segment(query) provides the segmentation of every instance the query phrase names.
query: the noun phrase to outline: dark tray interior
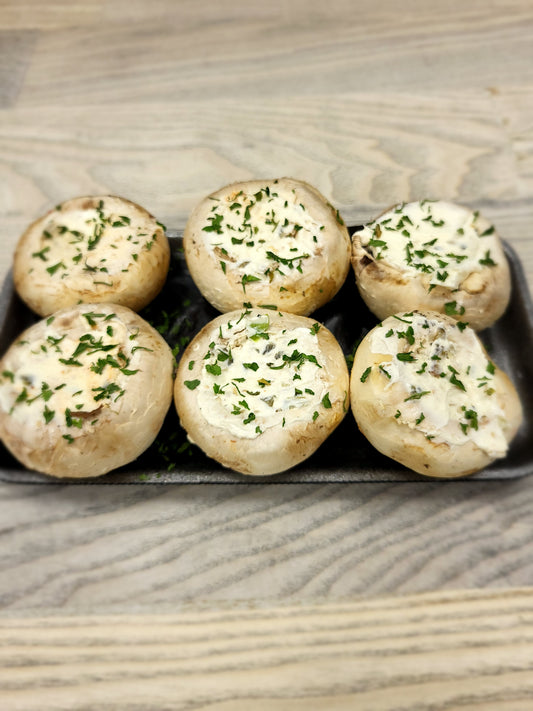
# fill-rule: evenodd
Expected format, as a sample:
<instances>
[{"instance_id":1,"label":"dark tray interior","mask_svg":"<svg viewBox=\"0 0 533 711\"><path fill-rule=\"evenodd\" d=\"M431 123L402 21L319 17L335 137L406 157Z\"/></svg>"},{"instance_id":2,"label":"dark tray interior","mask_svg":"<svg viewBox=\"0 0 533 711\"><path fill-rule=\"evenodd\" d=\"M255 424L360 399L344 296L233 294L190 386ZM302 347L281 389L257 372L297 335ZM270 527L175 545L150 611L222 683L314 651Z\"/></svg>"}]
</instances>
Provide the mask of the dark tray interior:
<instances>
[{"instance_id":1,"label":"dark tray interior","mask_svg":"<svg viewBox=\"0 0 533 711\"><path fill-rule=\"evenodd\" d=\"M161 431L153 445L137 460L102 477L91 479L57 479L27 470L0 444L0 480L22 483L55 483L59 481L79 484L188 483L288 483L435 481L416 474L377 452L359 432L351 412L318 451L303 463L285 473L267 477L247 477L223 468L187 442L185 433L180 426L175 409L171 407ZM469 478L477 480L516 478L533 472L533 360L529 354L533 352L533 310L527 283L519 259L507 242L505 248L511 269L513 287L511 301L505 314L494 326L482 332L481 337L492 358L511 378L519 391L524 409L524 423L512 444L508 456ZM210 320L219 314L202 297L189 276L182 253L180 232L167 230L172 252L169 275L162 293L140 314L160 331L179 357L189 340ZM331 302L312 315L329 328L337 338L347 357L351 355L359 340L378 322L360 299L351 271L344 286ZM15 294L11 271L6 278L0 298L0 357L23 330L38 319Z\"/></svg>"}]
</instances>

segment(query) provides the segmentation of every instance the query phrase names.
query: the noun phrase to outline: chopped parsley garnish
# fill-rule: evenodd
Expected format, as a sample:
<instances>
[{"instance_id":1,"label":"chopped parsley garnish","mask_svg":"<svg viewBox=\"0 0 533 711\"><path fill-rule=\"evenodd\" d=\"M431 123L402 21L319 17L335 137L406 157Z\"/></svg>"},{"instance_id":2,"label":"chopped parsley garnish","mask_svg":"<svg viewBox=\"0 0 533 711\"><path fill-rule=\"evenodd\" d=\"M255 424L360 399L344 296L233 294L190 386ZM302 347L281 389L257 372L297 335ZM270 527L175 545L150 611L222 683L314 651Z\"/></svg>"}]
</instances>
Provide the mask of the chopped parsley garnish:
<instances>
[{"instance_id":1,"label":"chopped parsley garnish","mask_svg":"<svg viewBox=\"0 0 533 711\"><path fill-rule=\"evenodd\" d=\"M62 261L61 261L47 268L46 270L50 275L54 275L60 268L65 269L66 269L66 267Z\"/></svg>"},{"instance_id":2,"label":"chopped parsley garnish","mask_svg":"<svg viewBox=\"0 0 533 711\"><path fill-rule=\"evenodd\" d=\"M450 378L450 383L462 390L466 392L466 389L462 381L457 378L457 370L451 366L449 364L448 369L452 374Z\"/></svg>"},{"instance_id":3,"label":"chopped parsley garnish","mask_svg":"<svg viewBox=\"0 0 533 711\"><path fill-rule=\"evenodd\" d=\"M450 316L459 315L463 315L465 311L464 306L458 306L456 300L451 302L446 302L444 306L445 308L445 313Z\"/></svg>"},{"instance_id":4,"label":"chopped parsley garnish","mask_svg":"<svg viewBox=\"0 0 533 711\"><path fill-rule=\"evenodd\" d=\"M122 389L115 383L110 383L109 385L92 388L93 392L98 393L92 397L96 401L103 399L111 399L114 394L118 393L114 400L115 403L126 391Z\"/></svg>"},{"instance_id":5,"label":"chopped parsley garnish","mask_svg":"<svg viewBox=\"0 0 533 711\"><path fill-rule=\"evenodd\" d=\"M415 400L419 400L420 399L426 395L431 394L431 391L427 390L425 391L416 391L414 392L409 396L404 399L404 402Z\"/></svg>"},{"instance_id":6,"label":"chopped parsley garnish","mask_svg":"<svg viewBox=\"0 0 533 711\"><path fill-rule=\"evenodd\" d=\"M366 382L366 381L370 374L372 369L371 366L368 366L362 374L360 378L360 380L362 383Z\"/></svg>"},{"instance_id":7,"label":"chopped parsley garnish","mask_svg":"<svg viewBox=\"0 0 533 711\"><path fill-rule=\"evenodd\" d=\"M206 364L205 367L206 371L212 375L217 376L221 374L221 368L218 364L214 363L216 364Z\"/></svg>"},{"instance_id":8,"label":"chopped parsley garnish","mask_svg":"<svg viewBox=\"0 0 533 711\"><path fill-rule=\"evenodd\" d=\"M396 355L397 359L403 362L412 362L416 360L416 359L412 354L411 352L408 352L404 353L399 353Z\"/></svg>"},{"instance_id":9,"label":"chopped parsley garnish","mask_svg":"<svg viewBox=\"0 0 533 711\"><path fill-rule=\"evenodd\" d=\"M486 250L484 258L480 259L479 263L484 266L488 266L492 267L496 266L496 262L490 257L490 250Z\"/></svg>"},{"instance_id":10,"label":"chopped parsley garnish","mask_svg":"<svg viewBox=\"0 0 533 711\"><path fill-rule=\"evenodd\" d=\"M214 215L207 218L211 224L202 228L203 231L208 232L216 232L218 235L223 233L222 227L223 215L221 214L215 213Z\"/></svg>"},{"instance_id":11,"label":"chopped parsley garnish","mask_svg":"<svg viewBox=\"0 0 533 711\"><path fill-rule=\"evenodd\" d=\"M55 411L50 409L49 409L47 405L45 405L45 407L43 411L43 416L46 424L47 424L53 419L55 415Z\"/></svg>"},{"instance_id":12,"label":"chopped parsley garnish","mask_svg":"<svg viewBox=\"0 0 533 711\"><path fill-rule=\"evenodd\" d=\"M253 282L257 282L260 281L260 278L256 276L247 274L243 274L242 278L241 279L241 283L243 290L243 292L246 292L246 285Z\"/></svg>"},{"instance_id":13,"label":"chopped parsley garnish","mask_svg":"<svg viewBox=\"0 0 533 711\"><path fill-rule=\"evenodd\" d=\"M331 400L330 402L329 392L325 394L321 401L324 408L329 409L332 407Z\"/></svg>"},{"instance_id":14,"label":"chopped parsley garnish","mask_svg":"<svg viewBox=\"0 0 533 711\"><path fill-rule=\"evenodd\" d=\"M472 408L467 410L464 406L462 408L466 422L460 423L460 427L465 435L467 434L469 428L476 430L478 430L478 416L476 410Z\"/></svg>"},{"instance_id":15,"label":"chopped parsley garnish","mask_svg":"<svg viewBox=\"0 0 533 711\"><path fill-rule=\"evenodd\" d=\"M32 257L41 259L43 261L48 261L48 259L46 256L47 252L50 251L50 247L46 246L40 251L32 253Z\"/></svg>"}]
</instances>

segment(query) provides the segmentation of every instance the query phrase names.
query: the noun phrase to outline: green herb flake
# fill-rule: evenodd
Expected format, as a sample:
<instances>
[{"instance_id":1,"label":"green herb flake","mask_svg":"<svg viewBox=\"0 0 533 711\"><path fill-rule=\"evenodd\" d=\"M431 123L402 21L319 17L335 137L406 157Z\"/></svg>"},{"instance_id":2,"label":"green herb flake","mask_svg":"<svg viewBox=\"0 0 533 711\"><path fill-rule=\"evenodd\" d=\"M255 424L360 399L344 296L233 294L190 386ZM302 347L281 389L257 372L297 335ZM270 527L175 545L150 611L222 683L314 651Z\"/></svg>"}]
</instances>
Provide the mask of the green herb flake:
<instances>
[{"instance_id":1,"label":"green herb flake","mask_svg":"<svg viewBox=\"0 0 533 711\"><path fill-rule=\"evenodd\" d=\"M55 411L50 409L49 409L47 405L45 405L45 407L43 411L43 417L45 421L46 425L47 424L53 419L55 415Z\"/></svg>"},{"instance_id":2,"label":"green herb flake","mask_svg":"<svg viewBox=\"0 0 533 711\"><path fill-rule=\"evenodd\" d=\"M413 356L411 352L407 352L405 353L399 353L396 355L397 359L403 362L413 362L417 359Z\"/></svg>"},{"instance_id":3,"label":"green herb flake","mask_svg":"<svg viewBox=\"0 0 533 711\"><path fill-rule=\"evenodd\" d=\"M256 282L261 281L259 277L253 275L243 274L243 275L241 279L241 283L243 290L244 294L246 291L246 285L252 282Z\"/></svg>"},{"instance_id":4,"label":"green herb flake","mask_svg":"<svg viewBox=\"0 0 533 711\"><path fill-rule=\"evenodd\" d=\"M46 270L50 275L54 275L60 268L65 269L66 269L66 267L62 261L61 261L47 268Z\"/></svg>"},{"instance_id":5,"label":"green herb flake","mask_svg":"<svg viewBox=\"0 0 533 711\"><path fill-rule=\"evenodd\" d=\"M67 427L73 427L81 429L83 423L81 418L77 418L72 416L72 411L68 408L66 408L65 413L65 421Z\"/></svg>"},{"instance_id":6,"label":"green herb flake","mask_svg":"<svg viewBox=\"0 0 533 711\"><path fill-rule=\"evenodd\" d=\"M211 224L202 228L203 231L208 232L214 232L218 234L223 234L222 226L223 216L224 215L216 213L207 219Z\"/></svg>"},{"instance_id":7,"label":"green herb flake","mask_svg":"<svg viewBox=\"0 0 533 711\"><path fill-rule=\"evenodd\" d=\"M458 306L457 301L452 301L450 302L446 302L444 305L446 315L452 316L457 315L463 315L465 311L464 306Z\"/></svg>"},{"instance_id":8,"label":"green herb flake","mask_svg":"<svg viewBox=\"0 0 533 711\"><path fill-rule=\"evenodd\" d=\"M205 368L207 372L211 374L212 375L217 376L221 374L221 367L217 364L206 364Z\"/></svg>"},{"instance_id":9,"label":"green herb flake","mask_svg":"<svg viewBox=\"0 0 533 711\"><path fill-rule=\"evenodd\" d=\"M112 395L118 394L114 399L114 403L123 395L125 391L119 387L116 383L111 383L103 388L103 386L99 387L92 388L93 392L98 393L92 397L96 401L106 398L110 400Z\"/></svg>"},{"instance_id":10,"label":"green herb flake","mask_svg":"<svg viewBox=\"0 0 533 711\"><path fill-rule=\"evenodd\" d=\"M493 267L497 265L497 264L490 256L490 250L486 250L484 258L479 260L479 264L486 266Z\"/></svg>"},{"instance_id":11,"label":"green herb flake","mask_svg":"<svg viewBox=\"0 0 533 711\"><path fill-rule=\"evenodd\" d=\"M40 251L32 253L32 257L41 259L43 261L48 261L46 254L50 249L49 245L45 247Z\"/></svg>"},{"instance_id":12,"label":"green herb flake","mask_svg":"<svg viewBox=\"0 0 533 711\"><path fill-rule=\"evenodd\" d=\"M453 385L457 387L461 390L466 392L466 389L463 383L458 379L456 375L457 371L451 366L448 366L448 368L452 373L451 377L450 378L450 383Z\"/></svg>"},{"instance_id":13,"label":"green herb flake","mask_svg":"<svg viewBox=\"0 0 533 711\"><path fill-rule=\"evenodd\" d=\"M431 394L431 391L418 391L414 392L409 396L404 399L404 402L415 400L418 400L428 394Z\"/></svg>"},{"instance_id":14,"label":"green herb flake","mask_svg":"<svg viewBox=\"0 0 533 711\"><path fill-rule=\"evenodd\" d=\"M463 405L464 418L466 419L466 423L460 423L461 428L466 435L469 427L475 430L478 430L478 419L477 412L473 408L468 410Z\"/></svg>"},{"instance_id":15,"label":"green herb flake","mask_svg":"<svg viewBox=\"0 0 533 711\"><path fill-rule=\"evenodd\" d=\"M362 374L360 378L360 382L365 383L370 374L372 369L371 366L368 366Z\"/></svg>"}]
</instances>

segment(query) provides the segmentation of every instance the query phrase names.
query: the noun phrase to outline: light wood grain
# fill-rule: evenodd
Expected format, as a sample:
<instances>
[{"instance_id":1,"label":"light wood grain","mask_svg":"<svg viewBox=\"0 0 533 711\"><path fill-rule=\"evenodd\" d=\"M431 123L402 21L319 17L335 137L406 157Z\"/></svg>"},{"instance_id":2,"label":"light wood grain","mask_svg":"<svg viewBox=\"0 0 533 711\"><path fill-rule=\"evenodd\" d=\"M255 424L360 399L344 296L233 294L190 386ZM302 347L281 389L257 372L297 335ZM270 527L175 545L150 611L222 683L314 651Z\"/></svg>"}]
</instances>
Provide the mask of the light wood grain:
<instances>
[{"instance_id":1,"label":"light wood grain","mask_svg":"<svg viewBox=\"0 0 533 711\"><path fill-rule=\"evenodd\" d=\"M0 708L5 709L209 709L213 711L394 710L530 711L533 692L533 489L530 476L516 481L379 484L174 486L30 485L0 484ZM531 287L533 281L533 8L529 0L403 0L343 0L199 1L90 0L66 2L0 0L0 281L5 278L18 237L31 221L64 199L83 194L116 193L139 202L170 227L182 228L196 201L228 181L288 174L315 184L353 225L367 220L394 202L427 197L450 199L483 210L518 253Z\"/></svg>"},{"instance_id":2,"label":"light wood grain","mask_svg":"<svg viewBox=\"0 0 533 711\"><path fill-rule=\"evenodd\" d=\"M0 256L0 274L5 275L17 237L31 220L59 201L80 194L110 191L139 201L169 226L181 228L194 204L208 192L230 181L261 176L291 175L309 180L325 193L351 224L366 220L394 201L437 196L485 208L503 235L515 245L533 282L533 266L527 242L533 217L531 202L531 87L533 79L533 13L528 2L405 2L400 14L392 0L383 3L334 1L327 4L277 0L265 6L240 0L216 3L126 2L44 3L2 0L0 23L5 108L0 114L0 173L4 187L0 197L0 228L5 245Z\"/></svg>"},{"instance_id":3,"label":"light wood grain","mask_svg":"<svg viewBox=\"0 0 533 711\"><path fill-rule=\"evenodd\" d=\"M519 481L391 484L321 485L88 486L0 486L0 608L5 611L52 609L67 611L116 612L141 609L150 610L191 601L217 602L251 600L270 605L283 601L319 600L415 593L440 589L528 586L533 582L533 490L527 478Z\"/></svg>"},{"instance_id":4,"label":"light wood grain","mask_svg":"<svg viewBox=\"0 0 533 711\"><path fill-rule=\"evenodd\" d=\"M215 709L219 711L324 709L370 711L457 709L502 710L529 710L533 693L533 593L529 590L511 590L499 593L452 593L361 601L268 608L184 609L173 614L132 616L0 618L0 688L4 710L91 709Z\"/></svg>"}]
</instances>

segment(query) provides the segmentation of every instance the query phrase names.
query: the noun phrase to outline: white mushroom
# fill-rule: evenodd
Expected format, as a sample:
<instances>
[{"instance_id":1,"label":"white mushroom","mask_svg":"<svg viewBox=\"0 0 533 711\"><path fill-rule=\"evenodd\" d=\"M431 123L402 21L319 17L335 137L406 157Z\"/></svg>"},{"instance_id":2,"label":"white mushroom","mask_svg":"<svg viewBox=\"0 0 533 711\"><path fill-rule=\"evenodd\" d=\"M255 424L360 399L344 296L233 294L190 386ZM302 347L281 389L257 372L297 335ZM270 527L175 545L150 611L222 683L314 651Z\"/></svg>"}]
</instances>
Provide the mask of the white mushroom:
<instances>
[{"instance_id":1,"label":"white mushroom","mask_svg":"<svg viewBox=\"0 0 533 711\"><path fill-rule=\"evenodd\" d=\"M481 330L493 324L504 312L509 302L511 286L509 266L500 240L493 225L477 213L463 207L446 202L427 200L396 205L352 236L352 263L359 292L371 311L381 320L397 312L415 309L429 309L468 323L474 330Z\"/></svg>"},{"instance_id":2,"label":"white mushroom","mask_svg":"<svg viewBox=\"0 0 533 711\"><path fill-rule=\"evenodd\" d=\"M286 312L308 315L330 300L342 286L349 270L351 245L348 232L338 213L316 189L304 182L287 178L274 180L257 180L229 185L204 198L190 215L183 236L186 261L192 277L205 298L221 312L234 310L249 302L256 306L273 305Z\"/></svg>"},{"instance_id":3,"label":"white mushroom","mask_svg":"<svg viewBox=\"0 0 533 711\"><path fill-rule=\"evenodd\" d=\"M522 422L522 407L517 393L509 377L491 361L475 332L460 322L434 312L416 311L396 314L387 318L365 336L355 354L350 385L352 410L360 430L375 448L386 455L419 473L437 477L455 477L470 474L505 456L509 445Z\"/></svg>"},{"instance_id":4,"label":"white mushroom","mask_svg":"<svg viewBox=\"0 0 533 711\"><path fill-rule=\"evenodd\" d=\"M13 272L15 289L31 309L44 317L62 308L84 302L108 302L117 303L138 311L148 304L160 291L167 277L170 257L169 245L163 227L142 207L126 199L114 196L76 197L61 204L31 224L20 238L14 255Z\"/></svg>"},{"instance_id":5,"label":"white mushroom","mask_svg":"<svg viewBox=\"0 0 533 711\"><path fill-rule=\"evenodd\" d=\"M31 326L12 344L0 362L0 436L7 449L28 468L58 477L80 477L99 476L133 460L151 445L158 433L172 400L173 355L169 347L157 331L127 307L111 304L85 304L61 310Z\"/></svg>"},{"instance_id":6,"label":"white mushroom","mask_svg":"<svg viewBox=\"0 0 533 711\"><path fill-rule=\"evenodd\" d=\"M179 363L174 390L176 409L189 438L209 456L225 466L244 474L257 475L273 474L291 468L311 455L344 418L349 404L349 376L343 352L332 334L315 320L297 315L250 307L221 315L205 326L189 345Z\"/></svg>"}]
</instances>

